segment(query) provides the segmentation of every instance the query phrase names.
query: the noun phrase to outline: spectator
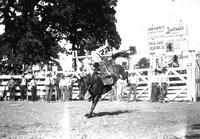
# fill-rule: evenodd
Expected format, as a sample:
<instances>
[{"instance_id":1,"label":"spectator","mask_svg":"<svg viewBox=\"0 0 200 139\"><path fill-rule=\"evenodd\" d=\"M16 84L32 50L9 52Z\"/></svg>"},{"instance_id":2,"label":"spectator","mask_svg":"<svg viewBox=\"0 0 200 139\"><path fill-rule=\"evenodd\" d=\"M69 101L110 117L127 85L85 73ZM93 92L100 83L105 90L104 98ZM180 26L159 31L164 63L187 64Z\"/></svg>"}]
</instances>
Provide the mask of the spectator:
<instances>
[{"instance_id":1,"label":"spectator","mask_svg":"<svg viewBox=\"0 0 200 139\"><path fill-rule=\"evenodd\" d=\"M55 94L55 100L57 100L61 99L61 96L59 86L60 78L58 74L57 74L54 80L54 84Z\"/></svg>"},{"instance_id":2,"label":"spectator","mask_svg":"<svg viewBox=\"0 0 200 139\"><path fill-rule=\"evenodd\" d=\"M117 83L117 101L120 101L122 98L124 91L124 90L126 87L126 81L121 79L123 78L121 74L119 76L121 77L118 79L116 85Z\"/></svg>"},{"instance_id":3,"label":"spectator","mask_svg":"<svg viewBox=\"0 0 200 139\"><path fill-rule=\"evenodd\" d=\"M45 96L45 100L50 102L52 90L51 89L52 84L51 81L51 73L48 73L45 78L45 85L46 91Z\"/></svg>"},{"instance_id":4,"label":"spectator","mask_svg":"<svg viewBox=\"0 0 200 139\"><path fill-rule=\"evenodd\" d=\"M151 102L157 102L158 101L158 97L160 93L160 88L159 84L160 80L160 74L159 76L160 72L160 70L159 72L156 68L155 70L154 73L155 71L155 76L153 76L152 80L151 78L152 83L152 87L150 88L152 88L151 93Z\"/></svg>"},{"instance_id":5,"label":"spectator","mask_svg":"<svg viewBox=\"0 0 200 139\"><path fill-rule=\"evenodd\" d=\"M131 73L130 77L128 79L128 85L129 87L128 100L127 100L129 103L130 99L132 93L133 95L133 101L136 102L137 89L136 91L137 87L137 83L138 83L137 79L135 75L135 73Z\"/></svg>"},{"instance_id":6,"label":"spectator","mask_svg":"<svg viewBox=\"0 0 200 139\"><path fill-rule=\"evenodd\" d=\"M15 84L14 77L10 77L12 78L8 81L7 87L8 85L8 89L10 93L10 99L11 101L15 101Z\"/></svg>"},{"instance_id":7,"label":"spectator","mask_svg":"<svg viewBox=\"0 0 200 139\"><path fill-rule=\"evenodd\" d=\"M3 95L2 97L2 100L7 100L7 92L6 85L2 91ZM2 83L1 82L1 84L2 84Z\"/></svg>"},{"instance_id":8,"label":"spectator","mask_svg":"<svg viewBox=\"0 0 200 139\"><path fill-rule=\"evenodd\" d=\"M25 74L23 74L22 77L20 85L21 101L22 100L26 99L25 98L25 95L27 91L27 79L25 78Z\"/></svg>"},{"instance_id":9,"label":"spectator","mask_svg":"<svg viewBox=\"0 0 200 139\"><path fill-rule=\"evenodd\" d=\"M64 97L66 97L66 93L67 89L65 76L63 75L62 74L61 79L59 85L61 92L62 100L64 103L66 98Z\"/></svg>"},{"instance_id":10,"label":"spectator","mask_svg":"<svg viewBox=\"0 0 200 139\"><path fill-rule=\"evenodd\" d=\"M49 102L52 98L52 94L54 89L55 80L55 77L51 72L50 75L50 92L48 96L49 98Z\"/></svg>"},{"instance_id":11,"label":"spectator","mask_svg":"<svg viewBox=\"0 0 200 139\"><path fill-rule=\"evenodd\" d=\"M108 100L112 101L116 100L116 90L117 86L115 85L113 85L112 88L110 96L110 99Z\"/></svg>"},{"instance_id":12,"label":"spectator","mask_svg":"<svg viewBox=\"0 0 200 139\"><path fill-rule=\"evenodd\" d=\"M4 96L3 98L4 94L4 90L0 90L0 101L3 101ZM2 85L2 82L0 82L0 85Z\"/></svg>"},{"instance_id":13,"label":"spectator","mask_svg":"<svg viewBox=\"0 0 200 139\"><path fill-rule=\"evenodd\" d=\"M66 99L67 101L71 100L72 96L71 92L72 93L71 91L72 81L70 77L69 76L71 75L67 75L65 80L66 82L66 88L67 86L66 90L67 88L66 93Z\"/></svg>"},{"instance_id":14,"label":"spectator","mask_svg":"<svg viewBox=\"0 0 200 139\"><path fill-rule=\"evenodd\" d=\"M0 90L0 101L3 101L4 90L2 90L4 89ZM2 86L2 80L0 80L0 86Z\"/></svg>"},{"instance_id":15,"label":"spectator","mask_svg":"<svg viewBox=\"0 0 200 139\"><path fill-rule=\"evenodd\" d=\"M179 67L179 65L178 56L176 55L175 54L170 62L169 66L172 67Z\"/></svg>"},{"instance_id":16,"label":"spectator","mask_svg":"<svg viewBox=\"0 0 200 139\"><path fill-rule=\"evenodd\" d=\"M160 94L159 100L162 104L167 94L168 90L168 83L169 79L168 79L166 74L165 74L167 70L165 67L162 69L162 74L160 78L161 93Z\"/></svg>"},{"instance_id":17,"label":"spectator","mask_svg":"<svg viewBox=\"0 0 200 139\"><path fill-rule=\"evenodd\" d=\"M31 92L32 96L32 101L36 101L37 99L37 82L35 78L35 76L32 76L30 83Z\"/></svg>"}]
</instances>

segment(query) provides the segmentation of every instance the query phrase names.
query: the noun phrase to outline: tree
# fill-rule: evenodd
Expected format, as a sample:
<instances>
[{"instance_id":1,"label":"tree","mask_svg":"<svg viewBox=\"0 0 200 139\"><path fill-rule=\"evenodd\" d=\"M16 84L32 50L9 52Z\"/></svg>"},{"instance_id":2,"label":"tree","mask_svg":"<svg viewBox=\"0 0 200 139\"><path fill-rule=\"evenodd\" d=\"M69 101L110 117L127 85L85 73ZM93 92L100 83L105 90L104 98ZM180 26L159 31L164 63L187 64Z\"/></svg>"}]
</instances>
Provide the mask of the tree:
<instances>
[{"instance_id":1,"label":"tree","mask_svg":"<svg viewBox=\"0 0 200 139\"><path fill-rule=\"evenodd\" d=\"M69 40L72 45L72 50L78 50L78 54L80 55L84 54L84 49L91 51L96 49L100 47L105 44L106 40L110 46L118 49L120 45L121 41L121 39L116 29L116 24L115 26L116 21L115 14L116 13L115 9L114 9L117 3L117 0L90 0L66 1L61 4L66 8L58 8L58 9L54 14L65 23L64 26L61 25L63 29L61 30L67 30L67 34L66 32L64 32L67 40ZM70 4L71 6L69 7L75 7L72 9L68 8Z\"/></svg>"},{"instance_id":2,"label":"tree","mask_svg":"<svg viewBox=\"0 0 200 139\"><path fill-rule=\"evenodd\" d=\"M39 0L33 0L29 1L25 0L4 0L0 2L0 10L1 14L0 17L2 22L1 23L5 25L5 32L0 37L0 49L4 49L4 52L0 53L0 57L6 53L8 58L8 64L24 64L28 65L35 64L42 62L48 63L48 62L53 60L54 58L58 58L58 52L61 50L57 42L57 37L53 35L52 31L48 30L49 26L50 26L49 22L45 22L42 20L46 20L50 17L44 18L43 19L41 15L46 13L46 11L43 12L38 10L40 6L45 8L45 5L39 3Z\"/></svg>"},{"instance_id":3,"label":"tree","mask_svg":"<svg viewBox=\"0 0 200 139\"><path fill-rule=\"evenodd\" d=\"M136 63L137 68L141 69L144 68L149 68L150 64L148 59L144 57L140 59L137 64Z\"/></svg>"},{"instance_id":4,"label":"tree","mask_svg":"<svg viewBox=\"0 0 200 139\"><path fill-rule=\"evenodd\" d=\"M29 65L38 63L42 62L47 63L58 57L58 52L63 51L58 44L58 41L63 37L73 45L72 50L78 50L79 54L83 54L85 49L90 51L98 48L105 44L106 40L111 47L119 48L121 40L119 35L116 29L115 22L116 24L115 14L116 12L114 8L116 6L117 0L2 0L0 3L0 24L5 25L5 31L0 37L0 51L0 57L6 54L8 58L10 63L21 63Z\"/></svg>"}]
</instances>

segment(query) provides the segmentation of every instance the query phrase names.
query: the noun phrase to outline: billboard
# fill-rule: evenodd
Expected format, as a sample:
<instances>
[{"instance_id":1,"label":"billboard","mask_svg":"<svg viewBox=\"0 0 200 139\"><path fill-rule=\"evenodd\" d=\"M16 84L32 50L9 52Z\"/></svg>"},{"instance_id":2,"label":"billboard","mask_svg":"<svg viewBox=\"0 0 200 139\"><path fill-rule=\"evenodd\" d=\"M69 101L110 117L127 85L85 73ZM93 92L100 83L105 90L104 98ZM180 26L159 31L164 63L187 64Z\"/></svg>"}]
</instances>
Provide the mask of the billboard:
<instances>
[{"instance_id":1,"label":"billboard","mask_svg":"<svg viewBox=\"0 0 200 139\"><path fill-rule=\"evenodd\" d=\"M169 25L153 26L149 27L147 33L147 41L148 49L149 53L153 53L157 54L159 53L164 54L168 52L179 52L184 49L186 49L188 48L187 31L187 25L182 23L178 23L178 24Z\"/></svg>"}]
</instances>

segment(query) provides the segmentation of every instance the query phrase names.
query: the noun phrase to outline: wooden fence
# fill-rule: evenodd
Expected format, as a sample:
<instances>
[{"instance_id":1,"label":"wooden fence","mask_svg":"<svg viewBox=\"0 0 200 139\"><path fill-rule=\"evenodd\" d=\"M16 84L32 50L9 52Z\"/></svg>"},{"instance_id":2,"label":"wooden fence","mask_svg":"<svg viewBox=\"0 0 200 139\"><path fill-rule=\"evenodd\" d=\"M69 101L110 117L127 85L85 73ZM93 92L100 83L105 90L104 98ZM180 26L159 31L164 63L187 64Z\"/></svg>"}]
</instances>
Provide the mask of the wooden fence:
<instances>
[{"instance_id":1,"label":"wooden fence","mask_svg":"<svg viewBox=\"0 0 200 139\"><path fill-rule=\"evenodd\" d=\"M196 66L195 67L195 73L193 67L185 67L171 68L167 68L166 76L169 80L168 85L168 93L166 97L165 98L166 101L196 101L200 96L200 67ZM153 69L137 69L135 70L129 71L129 73L135 73L136 77L138 81L137 92L136 99L144 101L145 100L150 100L152 79L155 78L154 71ZM129 87L127 87L127 89L123 92L122 93L122 98L127 98L127 97L129 91ZM108 94L104 94L105 98L109 99L110 95Z\"/></svg>"},{"instance_id":2,"label":"wooden fence","mask_svg":"<svg viewBox=\"0 0 200 139\"><path fill-rule=\"evenodd\" d=\"M200 96L200 70L199 61L196 61L194 68L193 66L174 68L167 68L166 76L169 78L169 82L168 93L165 99L168 101L196 101ZM136 78L138 78L139 83L138 81L137 93L136 98L139 100L150 100L151 92L151 87L152 81L151 79L155 77L154 72L154 70L150 69L136 69L138 70L129 71L129 73L133 72L136 74ZM45 88L44 83L45 77L43 76L36 76L37 82L37 94L41 99L45 94ZM2 75L0 78L1 85L0 88L0 92L4 90L8 90L7 85L8 80L10 79L10 75ZM74 81L73 87L73 91L72 99L79 99L79 93L80 91L78 85L79 84L75 81L77 80L75 77L71 79ZM127 89L122 93L122 97L126 97L128 93L129 89L127 86ZM20 90L18 85L16 88L16 96L20 96ZM109 93L103 95L102 99L109 99L110 95ZM17 75L13 78L17 81L21 80L21 75ZM30 88L28 90L28 96L30 96L31 95ZM7 95L9 96L9 91Z\"/></svg>"},{"instance_id":3,"label":"wooden fence","mask_svg":"<svg viewBox=\"0 0 200 139\"><path fill-rule=\"evenodd\" d=\"M43 99L46 91L45 85L44 84L45 80L45 76L36 76L37 84L37 96L41 98L42 99ZM11 76L9 75L1 75L0 78L0 83L1 81L0 88L0 96L3 96L3 91L7 91L7 96L6 96L9 100L10 92L8 90L7 84L10 79ZM73 91L72 98L73 99L79 99L79 92L78 83L76 82L76 78L72 78L72 82L74 82L72 86L73 86L72 93ZM15 95L17 98L21 98L18 96L21 96L19 85L20 82L22 77L20 76L22 75L14 75L14 80L16 83ZM31 90L30 86L28 86L27 98L28 100L31 95L31 91L29 90ZM55 90L53 90L52 95L55 95Z\"/></svg>"},{"instance_id":4,"label":"wooden fence","mask_svg":"<svg viewBox=\"0 0 200 139\"><path fill-rule=\"evenodd\" d=\"M165 73L168 79L169 79L168 86L168 93L165 99L169 101L184 101L188 100L191 101L195 101L197 97L196 94L195 89L191 87L195 86L199 86L199 82L197 85L196 83L194 79L193 80L192 69L189 67L180 67L178 68L168 68L166 73ZM155 76L153 73L154 71L151 69L142 69L138 70L128 71L131 72L136 73L136 78L138 78L137 96L135 97L139 100L150 100L151 92L151 86L152 82L151 79L156 77ZM199 75L197 75L198 78L199 80ZM128 89L127 87L127 91L128 93ZM196 91L198 90L199 93L199 91L197 88ZM198 70L199 72L199 67Z\"/></svg>"}]
</instances>

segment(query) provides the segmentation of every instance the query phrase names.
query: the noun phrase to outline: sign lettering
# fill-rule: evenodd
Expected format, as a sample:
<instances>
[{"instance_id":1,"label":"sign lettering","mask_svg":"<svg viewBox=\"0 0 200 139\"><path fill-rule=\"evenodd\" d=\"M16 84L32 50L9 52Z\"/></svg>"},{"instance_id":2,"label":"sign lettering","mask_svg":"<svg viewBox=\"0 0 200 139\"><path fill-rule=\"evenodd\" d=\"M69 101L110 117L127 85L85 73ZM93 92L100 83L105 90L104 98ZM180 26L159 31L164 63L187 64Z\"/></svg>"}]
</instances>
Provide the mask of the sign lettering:
<instances>
[{"instance_id":1,"label":"sign lettering","mask_svg":"<svg viewBox=\"0 0 200 139\"><path fill-rule=\"evenodd\" d=\"M148 29L147 35L148 33L147 39L148 37L148 43L147 43L149 50L150 53L160 53L160 52L164 53L173 51L173 52L177 51L177 52L181 50L181 49L185 49L188 47L187 40L187 27L185 24L181 23L172 25L154 26L150 27Z\"/></svg>"}]
</instances>

